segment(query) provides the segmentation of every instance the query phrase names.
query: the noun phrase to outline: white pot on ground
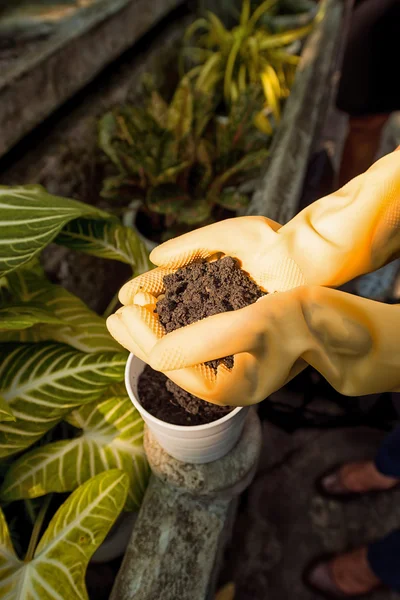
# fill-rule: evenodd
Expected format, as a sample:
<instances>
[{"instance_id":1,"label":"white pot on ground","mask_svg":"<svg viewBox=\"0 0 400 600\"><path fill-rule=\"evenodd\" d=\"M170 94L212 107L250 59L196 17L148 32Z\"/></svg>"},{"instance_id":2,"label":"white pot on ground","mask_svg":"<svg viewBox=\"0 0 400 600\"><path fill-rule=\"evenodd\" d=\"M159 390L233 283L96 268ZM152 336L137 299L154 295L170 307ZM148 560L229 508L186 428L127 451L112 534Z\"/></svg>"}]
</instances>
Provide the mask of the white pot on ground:
<instances>
[{"instance_id":1,"label":"white pot on ground","mask_svg":"<svg viewBox=\"0 0 400 600\"><path fill-rule=\"evenodd\" d=\"M135 522L139 513L135 512L122 512L119 516L103 542L93 555L91 561L93 563L106 563L122 556L125 552L131 536Z\"/></svg>"},{"instance_id":2,"label":"white pot on ground","mask_svg":"<svg viewBox=\"0 0 400 600\"><path fill-rule=\"evenodd\" d=\"M239 439L243 429L245 419L248 411L248 407L239 407L221 418L208 424L193 426L183 426L167 423L155 417L145 410L139 400L137 388L139 377L145 367L145 363L131 353L127 362L125 373L125 382L127 391L132 402L141 415L146 424L154 436L167 453L176 459L185 462L197 464L207 463L222 458L232 449Z\"/></svg>"},{"instance_id":3,"label":"white pot on ground","mask_svg":"<svg viewBox=\"0 0 400 600\"><path fill-rule=\"evenodd\" d=\"M158 243L146 237L138 228L136 224L136 220L139 209L141 205L141 201L133 200L129 205L125 211L122 220L123 224L126 226L134 229L148 251L150 253L154 248L158 246Z\"/></svg>"}]
</instances>

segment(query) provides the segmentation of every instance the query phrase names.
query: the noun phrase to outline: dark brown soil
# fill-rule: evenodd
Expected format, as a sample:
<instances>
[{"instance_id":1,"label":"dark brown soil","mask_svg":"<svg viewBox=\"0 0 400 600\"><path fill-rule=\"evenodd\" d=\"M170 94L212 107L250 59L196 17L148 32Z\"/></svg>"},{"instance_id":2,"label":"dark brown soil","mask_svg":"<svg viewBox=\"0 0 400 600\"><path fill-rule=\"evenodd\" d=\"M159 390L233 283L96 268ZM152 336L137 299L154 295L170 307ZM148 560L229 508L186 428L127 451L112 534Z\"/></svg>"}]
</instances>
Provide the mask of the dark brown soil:
<instances>
[{"instance_id":1,"label":"dark brown soil","mask_svg":"<svg viewBox=\"0 0 400 600\"><path fill-rule=\"evenodd\" d=\"M199 262L180 269L164 278L165 296L157 302L157 311L160 321L167 333L210 316L224 312L237 310L253 303L264 294L260 289L239 266L238 262L229 256L213 262ZM138 391L140 400L143 406L149 413L165 422L181 425L198 425L215 421L231 411L232 407L223 407L212 404L198 398L181 389L164 375L146 367L138 382ZM233 368L234 360L233 355L206 363L216 371L221 363L229 368Z\"/></svg>"},{"instance_id":2,"label":"dark brown soil","mask_svg":"<svg viewBox=\"0 0 400 600\"><path fill-rule=\"evenodd\" d=\"M146 366L138 381L138 392L141 404L150 414L163 421L177 425L190 426L200 425L212 422L222 417L230 412L234 408L230 407L218 406L204 401L188 393L168 379L164 374L153 370L150 366Z\"/></svg>"},{"instance_id":3,"label":"dark brown soil","mask_svg":"<svg viewBox=\"0 0 400 600\"><path fill-rule=\"evenodd\" d=\"M164 298L159 301L156 309L160 321L168 333L174 330L210 316L224 312L237 310L255 302L263 293L260 289L239 266L238 262L233 257L226 257L216 261L196 263L180 269L164 278L165 287L166 289ZM230 369L233 365L233 356L211 361L207 364L216 370L222 361Z\"/></svg>"}]
</instances>

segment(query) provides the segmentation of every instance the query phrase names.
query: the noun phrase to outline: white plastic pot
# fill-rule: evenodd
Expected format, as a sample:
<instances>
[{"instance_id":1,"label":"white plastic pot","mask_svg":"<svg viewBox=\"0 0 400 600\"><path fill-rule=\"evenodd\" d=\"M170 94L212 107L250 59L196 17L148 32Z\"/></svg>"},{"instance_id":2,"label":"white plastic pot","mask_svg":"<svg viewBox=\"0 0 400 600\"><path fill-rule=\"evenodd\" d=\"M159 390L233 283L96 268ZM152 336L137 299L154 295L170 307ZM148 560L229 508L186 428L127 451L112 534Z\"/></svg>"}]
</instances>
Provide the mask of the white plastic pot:
<instances>
[{"instance_id":1,"label":"white plastic pot","mask_svg":"<svg viewBox=\"0 0 400 600\"><path fill-rule=\"evenodd\" d=\"M195 426L183 426L167 423L149 414L140 403L137 390L138 379L146 364L131 353L128 359L125 372L125 382L127 391L132 402L159 443L169 455L181 461L198 464L207 463L219 459L228 453L238 441L241 434L249 407L239 407L221 418L211 423Z\"/></svg>"}]
</instances>

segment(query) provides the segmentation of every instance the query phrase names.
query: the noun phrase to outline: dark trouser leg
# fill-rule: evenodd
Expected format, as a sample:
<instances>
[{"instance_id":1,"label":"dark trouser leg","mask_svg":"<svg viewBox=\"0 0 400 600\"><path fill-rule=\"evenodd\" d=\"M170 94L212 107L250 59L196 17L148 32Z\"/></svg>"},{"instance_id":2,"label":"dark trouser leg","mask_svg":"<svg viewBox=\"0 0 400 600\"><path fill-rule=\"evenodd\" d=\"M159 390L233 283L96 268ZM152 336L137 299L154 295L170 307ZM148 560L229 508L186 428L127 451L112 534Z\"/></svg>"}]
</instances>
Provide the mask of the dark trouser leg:
<instances>
[{"instance_id":1,"label":"dark trouser leg","mask_svg":"<svg viewBox=\"0 0 400 600\"><path fill-rule=\"evenodd\" d=\"M400 426L398 426L388 435L385 438L379 449L375 459L375 464L378 471L384 475L394 478L400 478Z\"/></svg>"},{"instance_id":2,"label":"dark trouser leg","mask_svg":"<svg viewBox=\"0 0 400 600\"><path fill-rule=\"evenodd\" d=\"M369 545L367 557L371 568L375 575L387 586L396 591L400 591L400 530L396 530L380 540Z\"/></svg>"},{"instance_id":3,"label":"dark trouser leg","mask_svg":"<svg viewBox=\"0 0 400 600\"><path fill-rule=\"evenodd\" d=\"M372 570L379 579L387 586L397 591L400 591L400 530L396 530L380 540L369 545L368 550L368 560ZM385 438L379 449L375 460L375 464L379 472L389 477L400 478L400 426L398 426Z\"/></svg>"}]
</instances>

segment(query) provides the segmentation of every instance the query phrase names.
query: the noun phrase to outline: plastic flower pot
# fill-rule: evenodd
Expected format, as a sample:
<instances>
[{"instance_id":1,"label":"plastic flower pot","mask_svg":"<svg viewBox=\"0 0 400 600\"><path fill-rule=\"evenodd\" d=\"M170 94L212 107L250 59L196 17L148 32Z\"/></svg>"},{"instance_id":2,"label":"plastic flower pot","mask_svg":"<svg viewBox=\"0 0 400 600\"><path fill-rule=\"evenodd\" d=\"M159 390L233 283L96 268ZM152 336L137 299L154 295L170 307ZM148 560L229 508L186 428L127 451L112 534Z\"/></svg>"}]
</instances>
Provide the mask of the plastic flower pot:
<instances>
[{"instance_id":1,"label":"plastic flower pot","mask_svg":"<svg viewBox=\"0 0 400 600\"><path fill-rule=\"evenodd\" d=\"M131 353L127 362L125 373L125 383L127 391L132 402L141 415L146 424L158 442L169 455L180 461L197 464L207 463L221 458L231 450L240 438L249 407L239 407L221 418L210 423L196 426L183 426L167 423L153 416L142 407L138 395L137 386L139 377L145 367L145 363Z\"/></svg>"},{"instance_id":2,"label":"plastic flower pot","mask_svg":"<svg viewBox=\"0 0 400 600\"><path fill-rule=\"evenodd\" d=\"M124 225L127 227L133 228L136 232L138 236L143 243L148 252L151 252L154 248L158 246L158 243L150 239L143 234L138 227L136 222L139 210L141 203L135 200L131 202L127 209L125 211L122 220Z\"/></svg>"}]
</instances>

